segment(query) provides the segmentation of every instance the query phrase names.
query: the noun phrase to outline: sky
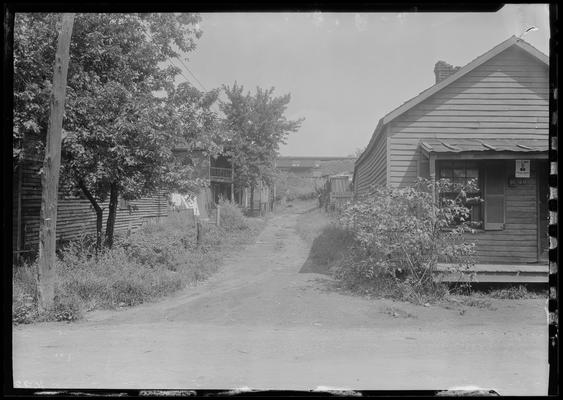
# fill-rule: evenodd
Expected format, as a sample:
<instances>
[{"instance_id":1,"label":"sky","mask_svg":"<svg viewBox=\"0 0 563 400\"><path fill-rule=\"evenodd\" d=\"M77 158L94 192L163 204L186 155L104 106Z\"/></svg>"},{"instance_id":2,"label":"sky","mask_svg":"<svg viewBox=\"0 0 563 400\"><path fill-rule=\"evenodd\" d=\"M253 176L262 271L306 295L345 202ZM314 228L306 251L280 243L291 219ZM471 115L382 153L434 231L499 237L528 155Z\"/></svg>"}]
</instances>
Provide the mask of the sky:
<instances>
[{"instance_id":1,"label":"sky","mask_svg":"<svg viewBox=\"0 0 563 400\"><path fill-rule=\"evenodd\" d=\"M252 92L258 87L275 89L275 95L292 94L285 116L289 119L306 118L298 132L290 134L286 144L281 146L280 154L284 156L346 156L367 145L380 118L435 83L434 66L439 59L456 66L463 66L513 35L519 36L532 25L539 29L524 34L523 39L544 53L549 55L549 12L547 4L504 5L497 13L214 13L203 13L200 25L203 32L196 49L183 58L190 71L176 61L193 85L207 90L236 82Z\"/></svg>"}]
</instances>

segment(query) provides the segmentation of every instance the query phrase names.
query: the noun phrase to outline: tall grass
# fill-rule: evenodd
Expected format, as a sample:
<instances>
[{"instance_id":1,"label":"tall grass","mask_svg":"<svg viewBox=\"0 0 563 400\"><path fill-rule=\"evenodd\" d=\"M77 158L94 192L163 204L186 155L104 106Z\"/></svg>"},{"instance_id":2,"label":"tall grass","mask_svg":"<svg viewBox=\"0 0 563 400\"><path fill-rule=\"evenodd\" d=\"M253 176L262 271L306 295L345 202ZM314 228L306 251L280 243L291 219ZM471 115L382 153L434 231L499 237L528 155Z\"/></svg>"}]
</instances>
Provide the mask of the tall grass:
<instances>
[{"instance_id":1,"label":"tall grass","mask_svg":"<svg viewBox=\"0 0 563 400\"><path fill-rule=\"evenodd\" d=\"M300 215L297 221L296 230L300 237L310 244L320 235L324 228L330 226L333 222L328 215L324 213L321 209L316 209ZM310 204L314 205L317 203L312 203Z\"/></svg>"},{"instance_id":2,"label":"tall grass","mask_svg":"<svg viewBox=\"0 0 563 400\"><path fill-rule=\"evenodd\" d=\"M37 312L37 293L34 273L36 266L33 262L14 268L13 303L13 320L17 323L25 323L40 320L70 320L79 319L85 311L96 309L112 309L140 304L169 294L205 279L219 268L224 253L234 247L247 242L256 235L263 223L260 219L239 224L239 230L230 230L210 224L204 224L201 244L196 246L194 222L184 213L172 213L162 223L143 226L139 231L130 235L118 237L113 248L104 250L96 254L92 248L79 241L69 243L61 252L56 265L56 285L55 310L41 317Z\"/></svg>"}]
</instances>

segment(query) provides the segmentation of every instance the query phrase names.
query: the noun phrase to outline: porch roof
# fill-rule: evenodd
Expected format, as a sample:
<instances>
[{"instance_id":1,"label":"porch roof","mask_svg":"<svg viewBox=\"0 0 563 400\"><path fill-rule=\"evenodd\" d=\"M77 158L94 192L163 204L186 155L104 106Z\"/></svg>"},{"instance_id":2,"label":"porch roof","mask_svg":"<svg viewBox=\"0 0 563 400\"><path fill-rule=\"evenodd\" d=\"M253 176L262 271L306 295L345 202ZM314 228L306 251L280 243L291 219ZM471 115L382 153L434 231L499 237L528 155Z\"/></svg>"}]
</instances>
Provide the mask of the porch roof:
<instances>
[{"instance_id":1,"label":"porch roof","mask_svg":"<svg viewBox=\"0 0 563 400\"><path fill-rule=\"evenodd\" d=\"M517 138L509 139L474 139L460 138L458 139L424 139L419 142L419 146L427 153L451 153L474 152L516 152L520 153L525 152L546 152L550 149L548 140L530 139L521 139Z\"/></svg>"}]
</instances>

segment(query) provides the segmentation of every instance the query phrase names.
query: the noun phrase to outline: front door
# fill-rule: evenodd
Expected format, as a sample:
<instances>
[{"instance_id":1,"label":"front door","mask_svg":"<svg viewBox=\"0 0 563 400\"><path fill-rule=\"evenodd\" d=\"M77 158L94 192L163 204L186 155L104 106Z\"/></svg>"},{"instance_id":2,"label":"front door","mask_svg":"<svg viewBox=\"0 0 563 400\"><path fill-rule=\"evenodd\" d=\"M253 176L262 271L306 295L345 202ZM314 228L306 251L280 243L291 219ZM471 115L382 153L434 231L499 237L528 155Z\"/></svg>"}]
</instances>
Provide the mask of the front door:
<instances>
[{"instance_id":1,"label":"front door","mask_svg":"<svg viewBox=\"0 0 563 400\"><path fill-rule=\"evenodd\" d=\"M548 208L549 192L549 185L548 180L549 174L548 161L543 161L538 161L537 167L538 185L538 204L539 210L538 214L539 218L538 225L539 243L539 261L548 261L549 239L548 229L549 223L549 212Z\"/></svg>"}]
</instances>

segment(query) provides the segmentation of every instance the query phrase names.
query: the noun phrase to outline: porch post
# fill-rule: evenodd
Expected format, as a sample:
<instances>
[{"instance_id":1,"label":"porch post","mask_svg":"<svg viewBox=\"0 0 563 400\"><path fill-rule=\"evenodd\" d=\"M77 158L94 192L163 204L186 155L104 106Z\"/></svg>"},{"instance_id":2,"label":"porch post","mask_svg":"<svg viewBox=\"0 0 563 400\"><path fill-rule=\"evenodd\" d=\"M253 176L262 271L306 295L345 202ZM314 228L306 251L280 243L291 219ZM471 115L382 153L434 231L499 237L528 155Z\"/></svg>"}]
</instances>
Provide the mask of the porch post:
<instances>
[{"instance_id":1,"label":"porch post","mask_svg":"<svg viewBox=\"0 0 563 400\"><path fill-rule=\"evenodd\" d=\"M431 154L430 156L429 154L429 169L430 177L432 184L433 188L432 189L432 200L435 205L436 203L436 186L435 188L436 181L435 164L436 160L436 156Z\"/></svg>"},{"instance_id":2,"label":"porch post","mask_svg":"<svg viewBox=\"0 0 563 400\"><path fill-rule=\"evenodd\" d=\"M234 169L232 163L231 164L231 201L234 202Z\"/></svg>"}]
</instances>

